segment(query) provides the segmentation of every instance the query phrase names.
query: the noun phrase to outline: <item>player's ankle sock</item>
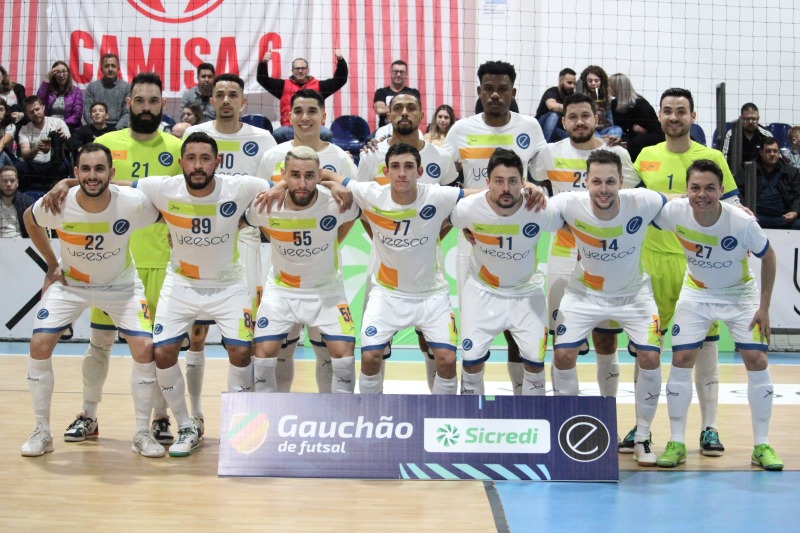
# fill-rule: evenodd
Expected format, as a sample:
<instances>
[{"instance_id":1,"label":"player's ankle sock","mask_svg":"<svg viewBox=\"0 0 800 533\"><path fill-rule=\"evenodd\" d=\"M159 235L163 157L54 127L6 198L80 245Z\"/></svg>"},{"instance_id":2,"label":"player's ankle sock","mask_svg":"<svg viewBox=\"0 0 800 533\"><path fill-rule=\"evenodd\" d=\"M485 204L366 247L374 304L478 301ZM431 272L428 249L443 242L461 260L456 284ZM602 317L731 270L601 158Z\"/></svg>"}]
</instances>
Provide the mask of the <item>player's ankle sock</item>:
<instances>
[{"instance_id":1,"label":"player's ankle sock","mask_svg":"<svg viewBox=\"0 0 800 533\"><path fill-rule=\"evenodd\" d=\"M362 371L359 378L359 392L362 394L383 394L383 374L380 372L371 376L365 375Z\"/></svg>"},{"instance_id":2,"label":"player's ankle sock","mask_svg":"<svg viewBox=\"0 0 800 533\"><path fill-rule=\"evenodd\" d=\"M553 364L552 369L552 375L554 394L558 396L579 396L579 385L577 372L577 368L575 367L565 370L558 369Z\"/></svg>"},{"instance_id":3,"label":"player's ankle sock","mask_svg":"<svg viewBox=\"0 0 800 533\"><path fill-rule=\"evenodd\" d=\"M41 360L34 359L29 357L27 363L27 377L28 385L32 400L35 418L37 425L41 425L46 431L50 432L50 417L51 403L54 386L54 376L52 366L52 358Z\"/></svg>"},{"instance_id":4,"label":"player's ankle sock","mask_svg":"<svg viewBox=\"0 0 800 533\"><path fill-rule=\"evenodd\" d=\"M192 423L188 411L185 400L185 381L179 364L176 364L171 367L164 369L156 368L156 373L158 384L165 399L175 418L180 429L191 427Z\"/></svg>"},{"instance_id":5,"label":"player's ankle sock","mask_svg":"<svg viewBox=\"0 0 800 533\"><path fill-rule=\"evenodd\" d=\"M748 371L748 401L750 406L754 440L754 445L768 443L768 433L774 394L774 390L768 368L762 371Z\"/></svg>"},{"instance_id":6,"label":"player's ankle sock","mask_svg":"<svg viewBox=\"0 0 800 533\"><path fill-rule=\"evenodd\" d=\"M461 377L462 386L461 387L461 395L485 395L484 372L484 367L478 373L470 373L462 368Z\"/></svg>"},{"instance_id":7,"label":"player's ankle sock","mask_svg":"<svg viewBox=\"0 0 800 533\"><path fill-rule=\"evenodd\" d=\"M332 392L332 380L334 374L331 355L326 345L319 345L312 343L316 361L315 368L315 376L319 393L328 393ZM355 369L354 372L354 378L353 385L355 385Z\"/></svg>"},{"instance_id":8,"label":"player's ankle sock","mask_svg":"<svg viewBox=\"0 0 800 533\"><path fill-rule=\"evenodd\" d=\"M618 352L614 351L612 354L606 354L596 353L597 364L596 367L598 387L602 396L617 397L620 369L618 359Z\"/></svg>"},{"instance_id":9,"label":"player's ankle sock","mask_svg":"<svg viewBox=\"0 0 800 533\"><path fill-rule=\"evenodd\" d=\"M689 408L692 399L691 368L680 368L673 365L670 369L669 379L666 388L668 411L670 420L671 436L670 440L685 443L685 437L687 418Z\"/></svg>"},{"instance_id":10,"label":"player's ankle sock","mask_svg":"<svg viewBox=\"0 0 800 533\"><path fill-rule=\"evenodd\" d=\"M657 409L661 388L661 375L660 368L649 370L640 368L635 392L635 396L637 409L637 429L635 439L637 442L650 439L650 428Z\"/></svg>"},{"instance_id":11,"label":"player's ankle sock","mask_svg":"<svg viewBox=\"0 0 800 533\"><path fill-rule=\"evenodd\" d=\"M353 393L355 388L355 359L353 355L341 358L335 358L331 359L332 373L331 391L335 393Z\"/></svg>"},{"instance_id":12,"label":"player's ankle sock","mask_svg":"<svg viewBox=\"0 0 800 533\"><path fill-rule=\"evenodd\" d=\"M194 351L189 350L185 354L185 358L186 374L185 378L190 401L190 408L193 416L203 419L202 404L201 400L205 366L205 354L204 350Z\"/></svg>"},{"instance_id":13,"label":"player's ankle sock","mask_svg":"<svg viewBox=\"0 0 800 533\"><path fill-rule=\"evenodd\" d=\"M273 393L278 391L276 379L276 374L277 358L265 358L255 357L253 361L254 374L255 392L266 392Z\"/></svg>"},{"instance_id":14,"label":"player's ankle sock","mask_svg":"<svg viewBox=\"0 0 800 533\"><path fill-rule=\"evenodd\" d=\"M88 401L84 400L82 407L82 411L85 412L87 418L95 420L97 419L97 415L99 404L96 402Z\"/></svg>"},{"instance_id":15,"label":"player's ankle sock","mask_svg":"<svg viewBox=\"0 0 800 533\"><path fill-rule=\"evenodd\" d=\"M719 379L718 346L716 342L705 342L702 347L695 363L694 371L695 375L695 383L701 415L701 430L710 427L716 427L717 423L716 419L719 395Z\"/></svg>"},{"instance_id":16,"label":"player's ankle sock","mask_svg":"<svg viewBox=\"0 0 800 533\"><path fill-rule=\"evenodd\" d=\"M227 380L228 392L252 392L254 384L254 367L252 359L246 367L237 367L229 363Z\"/></svg>"},{"instance_id":17,"label":"player's ankle sock","mask_svg":"<svg viewBox=\"0 0 800 533\"><path fill-rule=\"evenodd\" d=\"M157 388L156 371L156 364L153 362L142 364L133 361L131 375L131 390L134 406L136 425L136 431L148 428L152 406L154 389Z\"/></svg>"},{"instance_id":18,"label":"player's ankle sock","mask_svg":"<svg viewBox=\"0 0 800 533\"><path fill-rule=\"evenodd\" d=\"M524 370L524 376L522 390L522 396L546 396L546 378L544 370L538 373L529 372L528 370Z\"/></svg>"},{"instance_id":19,"label":"player's ankle sock","mask_svg":"<svg viewBox=\"0 0 800 533\"><path fill-rule=\"evenodd\" d=\"M507 362L507 370L509 378L510 379L513 391L513 395L517 396L522 395L522 386L524 378L524 364L520 362Z\"/></svg>"},{"instance_id":20,"label":"player's ankle sock","mask_svg":"<svg viewBox=\"0 0 800 533\"><path fill-rule=\"evenodd\" d=\"M443 378L437 373L434 379L433 387L431 393L433 394L452 395L456 395L458 391L458 381L457 376L450 378Z\"/></svg>"}]
</instances>

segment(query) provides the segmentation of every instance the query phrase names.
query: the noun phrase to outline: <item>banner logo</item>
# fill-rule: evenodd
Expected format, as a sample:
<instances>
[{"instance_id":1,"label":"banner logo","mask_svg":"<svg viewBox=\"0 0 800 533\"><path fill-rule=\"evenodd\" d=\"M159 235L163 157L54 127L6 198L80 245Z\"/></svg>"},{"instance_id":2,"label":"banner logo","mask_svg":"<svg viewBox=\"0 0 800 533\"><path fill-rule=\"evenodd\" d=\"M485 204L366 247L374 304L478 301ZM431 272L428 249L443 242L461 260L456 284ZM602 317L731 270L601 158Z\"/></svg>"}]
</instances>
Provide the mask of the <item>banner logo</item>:
<instances>
[{"instance_id":1,"label":"banner logo","mask_svg":"<svg viewBox=\"0 0 800 533\"><path fill-rule=\"evenodd\" d=\"M437 442L446 447L454 446L460 439L460 434L457 427L449 424L446 424L437 430L436 437Z\"/></svg>"},{"instance_id":2,"label":"banner logo","mask_svg":"<svg viewBox=\"0 0 800 533\"><path fill-rule=\"evenodd\" d=\"M507 454L530 453L548 453L550 449L550 424L548 420L526 419L494 419L424 418L424 447L426 452L435 453L488 453Z\"/></svg>"},{"instance_id":3,"label":"banner logo","mask_svg":"<svg viewBox=\"0 0 800 533\"><path fill-rule=\"evenodd\" d=\"M128 0L128 3L140 13L149 18L156 21L176 24L188 22L196 20L206 15L214 10L222 4L223 0L190 0L170 1L166 2L161 0Z\"/></svg>"},{"instance_id":4,"label":"banner logo","mask_svg":"<svg viewBox=\"0 0 800 533\"><path fill-rule=\"evenodd\" d=\"M603 456L608 449L611 439L607 427L597 418L587 415L579 415L566 420L559 430L558 442L563 452L572 459L579 462L592 462Z\"/></svg>"},{"instance_id":5,"label":"banner logo","mask_svg":"<svg viewBox=\"0 0 800 533\"><path fill-rule=\"evenodd\" d=\"M240 413L232 415L231 422L228 429L227 438L235 450L241 454L249 454L259 449L266 440L269 423L266 413L252 412L250 413Z\"/></svg>"}]
</instances>

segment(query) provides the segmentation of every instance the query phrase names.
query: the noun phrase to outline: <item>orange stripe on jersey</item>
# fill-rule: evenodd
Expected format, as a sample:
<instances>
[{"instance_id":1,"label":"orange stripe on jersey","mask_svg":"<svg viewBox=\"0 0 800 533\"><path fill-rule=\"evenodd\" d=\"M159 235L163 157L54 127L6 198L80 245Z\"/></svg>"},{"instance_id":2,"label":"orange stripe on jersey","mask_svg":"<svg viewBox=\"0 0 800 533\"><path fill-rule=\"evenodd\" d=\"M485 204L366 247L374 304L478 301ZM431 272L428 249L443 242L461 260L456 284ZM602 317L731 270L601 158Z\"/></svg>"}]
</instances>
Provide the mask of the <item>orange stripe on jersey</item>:
<instances>
[{"instance_id":1,"label":"orange stripe on jersey","mask_svg":"<svg viewBox=\"0 0 800 533\"><path fill-rule=\"evenodd\" d=\"M165 211L160 211L165 220L169 223L177 227L187 229L191 229L192 225L192 218L174 215Z\"/></svg>"},{"instance_id":2,"label":"orange stripe on jersey","mask_svg":"<svg viewBox=\"0 0 800 533\"><path fill-rule=\"evenodd\" d=\"M56 230L59 240L63 241L64 243L73 245L82 246L86 245L86 235L79 235L66 233L59 230Z\"/></svg>"},{"instance_id":3,"label":"orange stripe on jersey","mask_svg":"<svg viewBox=\"0 0 800 533\"><path fill-rule=\"evenodd\" d=\"M292 232L279 231L268 229L270 228L264 228L270 237L280 241L287 242L292 242L294 237Z\"/></svg>"},{"instance_id":4,"label":"orange stripe on jersey","mask_svg":"<svg viewBox=\"0 0 800 533\"><path fill-rule=\"evenodd\" d=\"M388 177L382 176L376 176L374 179L375 182L381 185L385 185L390 183L390 179Z\"/></svg>"},{"instance_id":5,"label":"orange stripe on jersey","mask_svg":"<svg viewBox=\"0 0 800 533\"><path fill-rule=\"evenodd\" d=\"M552 181L568 183L574 183L577 178L579 181L582 177L582 173L577 171L554 170L547 170L547 177ZM579 175L576 178L576 171Z\"/></svg>"},{"instance_id":6,"label":"orange stripe on jersey","mask_svg":"<svg viewBox=\"0 0 800 533\"><path fill-rule=\"evenodd\" d=\"M493 146L491 147L467 148L463 148L459 149L459 155L462 160L470 160L489 159L497 148Z\"/></svg>"},{"instance_id":7,"label":"orange stripe on jersey","mask_svg":"<svg viewBox=\"0 0 800 533\"><path fill-rule=\"evenodd\" d=\"M604 281L604 277L590 274L589 272L584 272L582 278L582 282L587 286L593 289L598 291L603 289Z\"/></svg>"},{"instance_id":8,"label":"orange stripe on jersey","mask_svg":"<svg viewBox=\"0 0 800 533\"><path fill-rule=\"evenodd\" d=\"M675 234L678 240L683 247L687 250L691 252L696 252L698 249L698 245L682 238L677 234Z\"/></svg>"},{"instance_id":9,"label":"orange stripe on jersey","mask_svg":"<svg viewBox=\"0 0 800 533\"><path fill-rule=\"evenodd\" d=\"M689 274L687 274L688 276L691 280L697 287L701 289L705 289L706 288L705 284L701 282Z\"/></svg>"},{"instance_id":10,"label":"orange stripe on jersey","mask_svg":"<svg viewBox=\"0 0 800 533\"><path fill-rule=\"evenodd\" d=\"M482 266L480 272L480 276L483 281L490 285L494 287L499 287L500 283L499 278L488 271L485 266Z\"/></svg>"},{"instance_id":11,"label":"orange stripe on jersey","mask_svg":"<svg viewBox=\"0 0 800 533\"><path fill-rule=\"evenodd\" d=\"M477 233L472 232L474 237L475 237L476 241L480 242L484 244L495 246L499 245L499 239L502 237L494 236L490 236Z\"/></svg>"},{"instance_id":12,"label":"orange stripe on jersey","mask_svg":"<svg viewBox=\"0 0 800 533\"><path fill-rule=\"evenodd\" d=\"M571 231L567 227L563 227L556 232L556 240L555 245L558 246L570 248L576 248L576 243L575 238Z\"/></svg>"},{"instance_id":13,"label":"orange stripe on jersey","mask_svg":"<svg viewBox=\"0 0 800 533\"><path fill-rule=\"evenodd\" d=\"M85 274L71 267L69 270L68 276L76 280L81 281L85 283L90 283L90 278L88 274Z\"/></svg>"},{"instance_id":14,"label":"orange stripe on jersey","mask_svg":"<svg viewBox=\"0 0 800 533\"><path fill-rule=\"evenodd\" d=\"M379 268L377 279L381 284L390 288L396 289L398 286L398 271L382 264L381 264Z\"/></svg>"},{"instance_id":15,"label":"orange stripe on jersey","mask_svg":"<svg viewBox=\"0 0 800 533\"><path fill-rule=\"evenodd\" d=\"M369 220L371 222L382 228L392 230L396 230L397 226L395 221L388 219L366 209L364 212Z\"/></svg>"},{"instance_id":16,"label":"orange stripe on jersey","mask_svg":"<svg viewBox=\"0 0 800 533\"><path fill-rule=\"evenodd\" d=\"M296 276L288 274L282 270L278 275L278 282L287 286L295 288L299 288L301 284L301 276Z\"/></svg>"},{"instance_id":17,"label":"orange stripe on jersey","mask_svg":"<svg viewBox=\"0 0 800 533\"><path fill-rule=\"evenodd\" d=\"M640 171L657 171L660 169L661 163L660 161L642 161L640 164Z\"/></svg>"},{"instance_id":18,"label":"orange stripe on jersey","mask_svg":"<svg viewBox=\"0 0 800 533\"><path fill-rule=\"evenodd\" d=\"M200 279L199 267L191 264L180 261L180 265L179 272L183 276L195 279Z\"/></svg>"},{"instance_id":19,"label":"orange stripe on jersey","mask_svg":"<svg viewBox=\"0 0 800 533\"><path fill-rule=\"evenodd\" d=\"M586 234L575 229L574 227L570 226L570 228L574 236L586 243L597 248L602 248L602 244L601 240Z\"/></svg>"},{"instance_id":20,"label":"orange stripe on jersey","mask_svg":"<svg viewBox=\"0 0 800 533\"><path fill-rule=\"evenodd\" d=\"M282 178L282 174L279 172L278 172L271 177L271 181L275 183L278 182L283 181Z\"/></svg>"},{"instance_id":21,"label":"orange stripe on jersey","mask_svg":"<svg viewBox=\"0 0 800 533\"><path fill-rule=\"evenodd\" d=\"M127 158L127 150L111 150L112 159L113 161L122 160L126 160Z\"/></svg>"}]
</instances>

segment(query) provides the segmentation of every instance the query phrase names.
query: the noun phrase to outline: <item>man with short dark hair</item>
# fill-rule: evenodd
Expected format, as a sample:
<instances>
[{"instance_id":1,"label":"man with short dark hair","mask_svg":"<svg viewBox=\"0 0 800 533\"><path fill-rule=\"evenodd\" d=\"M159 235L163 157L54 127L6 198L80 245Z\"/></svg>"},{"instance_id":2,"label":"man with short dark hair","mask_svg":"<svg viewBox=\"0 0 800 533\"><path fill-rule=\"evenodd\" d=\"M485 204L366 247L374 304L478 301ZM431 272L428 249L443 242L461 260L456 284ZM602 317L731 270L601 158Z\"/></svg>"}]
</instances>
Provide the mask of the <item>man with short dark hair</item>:
<instances>
[{"instance_id":1,"label":"man with short dark hair","mask_svg":"<svg viewBox=\"0 0 800 533\"><path fill-rule=\"evenodd\" d=\"M348 76L348 66L339 49L335 49L334 53L338 62L332 78L325 80L319 80L309 75L309 68L307 60L303 58L297 58L292 63L292 75L284 80L269 77L267 64L272 57L272 51L267 51L258 66L257 73L257 82L280 101L280 106L279 110L281 127L274 130L273 135L278 144L291 140L295 136L291 123L291 98L298 91L302 89L312 89L320 93L325 99L342 88L346 84ZM331 141L333 137L330 129L323 126L320 137L325 141Z\"/></svg>"},{"instance_id":2,"label":"man with short dark hair","mask_svg":"<svg viewBox=\"0 0 800 533\"><path fill-rule=\"evenodd\" d=\"M757 157L764 140L773 136L771 132L765 128L759 125L759 111L757 107L754 103L748 102L742 106L740 117L742 121L741 133L742 137L742 152L741 163L752 161ZM722 150L723 154L728 158L729 167L731 163L729 156L730 147L732 136L738 128L732 127L726 134ZM739 169L732 169L738 174Z\"/></svg>"},{"instance_id":3,"label":"man with short dark hair","mask_svg":"<svg viewBox=\"0 0 800 533\"><path fill-rule=\"evenodd\" d=\"M389 104L393 97L403 92L411 93L420 100L420 94L417 89L406 86L408 71L408 66L406 62L402 60L395 60L391 65L391 80L390 85L376 90L373 99L373 107L379 118L378 127L382 127L389 123L388 116L390 110Z\"/></svg>"},{"instance_id":4,"label":"man with short dark hair","mask_svg":"<svg viewBox=\"0 0 800 533\"><path fill-rule=\"evenodd\" d=\"M87 125L92 123L91 109L96 102L104 102L107 106L109 116L107 122L111 129L116 129L127 127L127 114L126 99L130 91L130 85L119 77L120 66L119 57L113 53L106 53L101 58L102 78L89 83L84 91L84 105L83 120Z\"/></svg>"},{"instance_id":5,"label":"man with short dark hair","mask_svg":"<svg viewBox=\"0 0 800 533\"><path fill-rule=\"evenodd\" d=\"M558 85L547 89L543 95L538 106L535 117L539 122L542 128L544 136L547 142L554 142L566 138L566 133L561 127L561 122L563 118L564 106L564 99L575 91L576 79L576 72L569 68L565 68L560 71Z\"/></svg>"},{"instance_id":6,"label":"man with short dark hair","mask_svg":"<svg viewBox=\"0 0 800 533\"><path fill-rule=\"evenodd\" d=\"M71 148L78 148L86 144L93 142L96 138L115 130L107 122L109 116L108 111L108 105L104 102L97 102L92 105L92 109L90 110L91 122L80 127L74 133L71 144Z\"/></svg>"},{"instance_id":7,"label":"man with short dark hair","mask_svg":"<svg viewBox=\"0 0 800 533\"><path fill-rule=\"evenodd\" d=\"M180 104L180 110L193 104L199 105L203 111L203 122L214 120L216 117L215 109L211 101L213 82L215 75L215 69L213 65L209 63L201 63L197 68L197 85L184 91Z\"/></svg>"},{"instance_id":8,"label":"man with short dark hair","mask_svg":"<svg viewBox=\"0 0 800 533\"><path fill-rule=\"evenodd\" d=\"M33 95L26 98L23 102L23 109L29 122L20 128L19 135L19 149L21 157L16 164L19 176L23 177L25 187L33 186L47 190L59 179L66 177L69 173L69 169L63 157L63 142L70 138L69 128L61 119L45 116L45 109L38 96Z\"/></svg>"},{"instance_id":9,"label":"man with short dark hair","mask_svg":"<svg viewBox=\"0 0 800 533\"><path fill-rule=\"evenodd\" d=\"M762 228L783 229L800 229L800 178L798 170L785 161L781 156L778 141L773 138L765 138L760 149L756 162L756 217Z\"/></svg>"},{"instance_id":10,"label":"man with short dark hair","mask_svg":"<svg viewBox=\"0 0 800 533\"><path fill-rule=\"evenodd\" d=\"M18 180L16 168L10 164L0 168L0 238L13 238L17 237L28 238L28 234L24 224L23 218L24 210L34 203L34 198L24 193L18 191Z\"/></svg>"}]
</instances>

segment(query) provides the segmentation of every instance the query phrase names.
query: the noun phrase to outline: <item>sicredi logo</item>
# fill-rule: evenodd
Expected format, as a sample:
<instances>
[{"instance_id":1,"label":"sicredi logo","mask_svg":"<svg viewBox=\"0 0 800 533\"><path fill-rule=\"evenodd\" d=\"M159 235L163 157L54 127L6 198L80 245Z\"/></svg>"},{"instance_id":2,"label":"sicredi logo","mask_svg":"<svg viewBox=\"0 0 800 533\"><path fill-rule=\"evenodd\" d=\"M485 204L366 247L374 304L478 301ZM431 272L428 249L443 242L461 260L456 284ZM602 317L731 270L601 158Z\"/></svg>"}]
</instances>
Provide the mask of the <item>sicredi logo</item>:
<instances>
[{"instance_id":1,"label":"sicredi logo","mask_svg":"<svg viewBox=\"0 0 800 533\"><path fill-rule=\"evenodd\" d=\"M128 3L140 13L149 18L156 21L176 24L188 22L196 20L208 14L221 5L224 0L185 0L165 2L161 0L128 0Z\"/></svg>"},{"instance_id":2,"label":"sicredi logo","mask_svg":"<svg viewBox=\"0 0 800 533\"><path fill-rule=\"evenodd\" d=\"M424 450L433 453L532 453L543 454L550 452L550 424L547 420L513 419L496 419L492 420L478 419L428 418L424 420Z\"/></svg>"}]
</instances>

